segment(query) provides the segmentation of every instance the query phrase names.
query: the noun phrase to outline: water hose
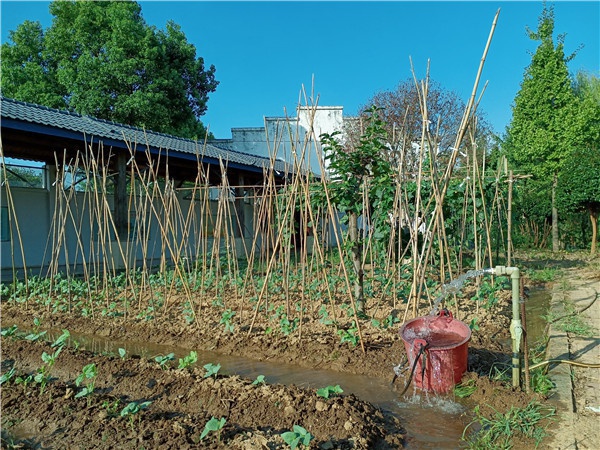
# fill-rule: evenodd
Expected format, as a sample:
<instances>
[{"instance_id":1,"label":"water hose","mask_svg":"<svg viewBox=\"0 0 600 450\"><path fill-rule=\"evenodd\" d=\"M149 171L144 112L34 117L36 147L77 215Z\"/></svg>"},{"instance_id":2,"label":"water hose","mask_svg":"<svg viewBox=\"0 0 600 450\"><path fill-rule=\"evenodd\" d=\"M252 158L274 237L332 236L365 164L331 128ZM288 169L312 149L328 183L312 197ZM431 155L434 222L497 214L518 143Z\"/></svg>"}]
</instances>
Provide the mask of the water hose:
<instances>
[{"instance_id":1,"label":"water hose","mask_svg":"<svg viewBox=\"0 0 600 450\"><path fill-rule=\"evenodd\" d=\"M582 363L574 361L566 360L547 360L542 362L535 364L529 367L529 371L533 370L544 365L552 363L564 363L580 367L591 368L600 368L600 363Z\"/></svg>"},{"instance_id":2,"label":"water hose","mask_svg":"<svg viewBox=\"0 0 600 450\"><path fill-rule=\"evenodd\" d=\"M410 385L412 381L418 360L422 356L429 345L427 343L424 345L421 343L420 349L413 363L408 380L407 381L404 388L400 394L400 396L404 395ZM422 367L422 377L424 377L425 369L425 363L426 359L424 356ZM391 383L392 385L398 377L398 373L395 373Z\"/></svg>"}]
</instances>

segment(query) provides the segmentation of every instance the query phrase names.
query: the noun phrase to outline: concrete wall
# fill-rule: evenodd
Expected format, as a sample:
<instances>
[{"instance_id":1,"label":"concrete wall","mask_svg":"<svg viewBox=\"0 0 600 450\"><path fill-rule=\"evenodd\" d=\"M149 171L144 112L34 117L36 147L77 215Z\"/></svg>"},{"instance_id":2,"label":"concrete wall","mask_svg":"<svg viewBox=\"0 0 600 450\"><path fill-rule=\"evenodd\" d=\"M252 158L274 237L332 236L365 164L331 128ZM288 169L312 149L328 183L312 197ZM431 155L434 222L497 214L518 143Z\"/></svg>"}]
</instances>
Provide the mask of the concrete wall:
<instances>
[{"instance_id":1,"label":"concrete wall","mask_svg":"<svg viewBox=\"0 0 600 450\"><path fill-rule=\"evenodd\" d=\"M169 263L180 257L195 259L201 254L217 249L221 252L234 251L242 258L253 244L253 201L225 201L227 207L220 208L216 200L189 199L189 191L174 191L169 201L150 200L146 197L139 196L132 200L129 212L131 227L128 239L116 240L111 220L113 209L112 195L97 197L91 193L62 190L56 197L56 184L51 178L47 189L12 187L8 193L5 185L1 190L1 205L4 209L3 222L7 218L12 235L10 239L0 242L1 282L11 281L14 273L21 279L24 275L24 267L27 266L29 275L46 275L51 267L62 272L98 274L101 270L140 266L145 261L148 267ZM236 205L243 213L239 215L243 220L241 233L236 216ZM215 246L215 237L220 241Z\"/></svg>"}]
</instances>

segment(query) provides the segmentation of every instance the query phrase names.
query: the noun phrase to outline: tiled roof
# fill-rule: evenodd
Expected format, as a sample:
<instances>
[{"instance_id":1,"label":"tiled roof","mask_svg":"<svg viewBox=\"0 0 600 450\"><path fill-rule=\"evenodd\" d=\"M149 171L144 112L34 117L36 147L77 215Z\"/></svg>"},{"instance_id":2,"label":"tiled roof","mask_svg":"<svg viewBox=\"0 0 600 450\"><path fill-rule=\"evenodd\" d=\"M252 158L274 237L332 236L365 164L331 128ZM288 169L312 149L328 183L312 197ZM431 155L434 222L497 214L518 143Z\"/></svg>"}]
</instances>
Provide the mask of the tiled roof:
<instances>
[{"instance_id":1,"label":"tiled roof","mask_svg":"<svg viewBox=\"0 0 600 450\"><path fill-rule=\"evenodd\" d=\"M173 152L195 156L199 152L202 156L217 160L222 159L225 164L232 163L256 170L270 167L271 163L269 158L242 153L192 140L155 132L74 113L2 97L0 97L0 111L2 119L10 119L77 133L102 140L109 140L122 142L124 146L128 142L146 145L161 150L168 150L171 156L175 156ZM275 171L286 172L286 164L281 161L275 161Z\"/></svg>"}]
</instances>

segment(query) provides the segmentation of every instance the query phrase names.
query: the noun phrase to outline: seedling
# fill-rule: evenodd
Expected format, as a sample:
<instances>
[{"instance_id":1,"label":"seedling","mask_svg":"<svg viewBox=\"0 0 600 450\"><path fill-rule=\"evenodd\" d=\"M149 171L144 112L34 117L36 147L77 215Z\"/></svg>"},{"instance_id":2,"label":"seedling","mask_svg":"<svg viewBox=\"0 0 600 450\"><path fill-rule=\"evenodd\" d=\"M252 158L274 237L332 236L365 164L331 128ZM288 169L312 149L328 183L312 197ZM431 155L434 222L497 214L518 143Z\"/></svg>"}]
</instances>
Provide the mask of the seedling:
<instances>
[{"instance_id":1,"label":"seedling","mask_svg":"<svg viewBox=\"0 0 600 450\"><path fill-rule=\"evenodd\" d=\"M170 354L164 356L160 355L159 355L154 358L156 362L158 362L160 366L163 370L167 368L167 363L175 359L175 357L174 353L168 353Z\"/></svg>"},{"instance_id":2,"label":"seedling","mask_svg":"<svg viewBox=\"0 0 600 450\"><path fill-rule=\"evenodd\" d=\"M34 381L40 385L40 394L44 394L43 393L47 384L50 379L50 373L52 368L56 361L57 356L59 355L63 347L59 347L53 354L49 354L45 352L42 353L42 359L45 364L37 370L38 373L33 377Z\"/></svg>"},{"instance_id":3,"label":"seedling","mask_svg":"<svg viewBox=\"0 0 600 450\"><path fill-rule=\"evenodd\" d=\"M347 342L351 344L355 348L359 342L360 338L358 334L358 329L354 321L352 327L347 330L341 329L337 332L341 339L340 342L343 343Z\"/></svg>"},{"instance_id":4,"label":"seedling","mask_svg":"<svg viewBox=\"0 0 600 450\"><path fill-rule=\"evenodd\" d=\"M13 324L11 327L5 328L1 330L1 336L6 337L14 336L18 328L16 324Z\"/></svg>"},{"instance_id":5,"label":"seedling","mask_svg":"<svg viewBox=\"0 0 600 450\"><path fill-rule=\"evenodd\" d=\"M233 317L236 313L230 309L228 309L222 313L222 316L219 323L224 325L225 327L225 331L233 333L234 331L234 326L231 322L231 321Z\"/></svg>"},{"instance_id":6,"label":"seedling","mask_svg":"<svg viewBox=\"0 0 600 450\"><path fill-rule=\"evenodd\" d=\"M221 367L221 365L219 364L215 364L209 363L203 366L205 370L204 378L207 378L212 376L216 379L218 373Z\"/></svg>"},{"instance_id":7,"label":"seedling","mask_svg":"<svg viewBox=\"0 0 600 450\"><path fill-rule=\"evenodd\" d=\"M121 400L117 399L113 401L112 402L108 400L103 401L102 406L107 412L107 413L109 417L113 417L117 415L117 411L120 404L120 401Z\"/></svg>"},{"instance_id":8,"label":"seedling","mask_svg":"<svg viewBox=\"0 0 600 450\"><path fill-rule=\"evenodd\" d=\"M23 389L25 393L27 387L34 379L33 375L29 374L31 375L23 376L19 376L15 378L15 383L16 385L21 384L23 385Z\"/></svg>"},{"instance_id":9,"label":"seedling","mask_svg":"<svg viewBox=\"0 0 600 450\"><path fill-rule=\"evenodd\" d=\"M0 385L1 385L11 380L15 373L15 369L13 366L9 371L5 372L0 378Z\"/></svg>"},{"instance_id":10,"label":"seedling","mask_svg":"<svg viewBox=\"0 0 600 450\"><path fill-rule=\"evenodd\" d=\"M294 425L292 431L285 432L281 435L283 439L290 447L293 450L300 445L308 447L310 442L314 437L304 428L298 425Z\"/></svg>"},{"instance_id":11,"label":"seedling","mask_svg":"<svg viewBox=\"0 0 600 450\"><path fill-rule=\"evenodd\" d=\"M124 360L126 355L126 350L123 348L119 348L118 351L120 358Z\"/></svg>"},{"instance_id":12,"label":"seedling","mask_svg":"<svg viewBox=\"0 0 600 450\"><path fill-rule=\"evenodd\" d=\"M217 419L213 416L205 425L203 432L201 434L200 439L202 440L212 431L217 431L218 440L220 441L220 437L221 431L227 421L224 417Z\"/></svg>"},{"instance_id":13,"label":"seedling","mask_svg":"<svg viewBox=\"0 0 600 450\"><path fill-rule=\"evenodd\" d=\"M266 384L265 377L264 375L258 375L256 379L252 382L252 385Z\"/></svg>"},{"instance_id":14,"label":"seedling","mask_svg":"<svg viewBox=\"0 0 600 450\"><path fill-rule=\"evenodd\" d=\"M334 396L338 394L343 393L343 391L339 385L331 386L330 384L329 386L322 388L318 389L316 393L317 393L318 396L328 399L330 396Z\"/></svg>"},{"instance_id":15,"label":"seedling","mask_svg":"<svg viewBox=\"0 0 600 450\"><path fill-rule=\"evenodd\" d=\"M198 358L197 357L197 352L195 351L190 351L190 353L183 358L179 358L179 364L178 368L180 369L184 369L196 363Z\"/></svg>"},{"instance_id":16,"label":"seedling","mask_svg":"<svg viewBox=\"0 0 600 450\"><path fill-rule=\"evenodd\" d=\"M475 317L470 321L469 326L469 328L473 331L478 331L480 328L478 324L477 323L477 317Z\"/></svg>"},{"instance_id":17,"label":"seedling","mask_svg":"<svg viewBox=\"0 0 600 450\"><path fill-rule=\"evenodd\" d=\"M87 365L83 367L82 372L75 381L76 386L79 387L84 380L89 380L81 391L75 395L75 398L87 397L88 407L91 401L91 395L93 394L95 387L95 379L97 375L97 369L94 363Z\"/></svg>"},{"instance_id":18,"label":"seedling","mask_svg":"<svg viewBox=\"0 0 600 450\"><path fill-rule=\"evenodd\" d=\"M128 404L121 410L120 415L122 417L128 417L132 431L134 428L134 417L141 411L148 408L152 403L151 401L141 402L137 402L135 401Z\"/></svg>"},{"instance_id":19,"label":"seedling","mask_svg":"<svg viewBox=\"0 0 600 450\"><path fill-rule=\"evenodd\" d=\"M70 333L67 329L63 329L63 333L56 339L52 345L53 349L55 347L63 347L66 343L70 337Z\"/></svg>"}]
</instances>

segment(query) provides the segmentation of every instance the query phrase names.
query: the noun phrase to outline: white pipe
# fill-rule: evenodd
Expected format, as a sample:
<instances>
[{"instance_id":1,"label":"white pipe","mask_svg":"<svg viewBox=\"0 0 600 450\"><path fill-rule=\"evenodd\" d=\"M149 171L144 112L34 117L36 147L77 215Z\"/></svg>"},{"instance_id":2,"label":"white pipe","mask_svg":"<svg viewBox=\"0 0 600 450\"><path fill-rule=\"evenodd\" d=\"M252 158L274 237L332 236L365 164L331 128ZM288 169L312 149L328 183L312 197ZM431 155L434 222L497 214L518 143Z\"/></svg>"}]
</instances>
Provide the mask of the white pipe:
<instances>
[{"instance_id":1,"label":"white pipe","mask_svg":"<svg viewBox=\"0 0 600 450\"><path fill-rule=\"evenodd\" d=\"M520 348L523 332L522 323L520 317L519 301L520 299L520 273L517 267L496 266L492 271L493 274L510 276L512 283L512 310L513 316L510 327L510 331L512 340L512 363L513 387L520 387Z\"/></svg>"}]
</instances>

